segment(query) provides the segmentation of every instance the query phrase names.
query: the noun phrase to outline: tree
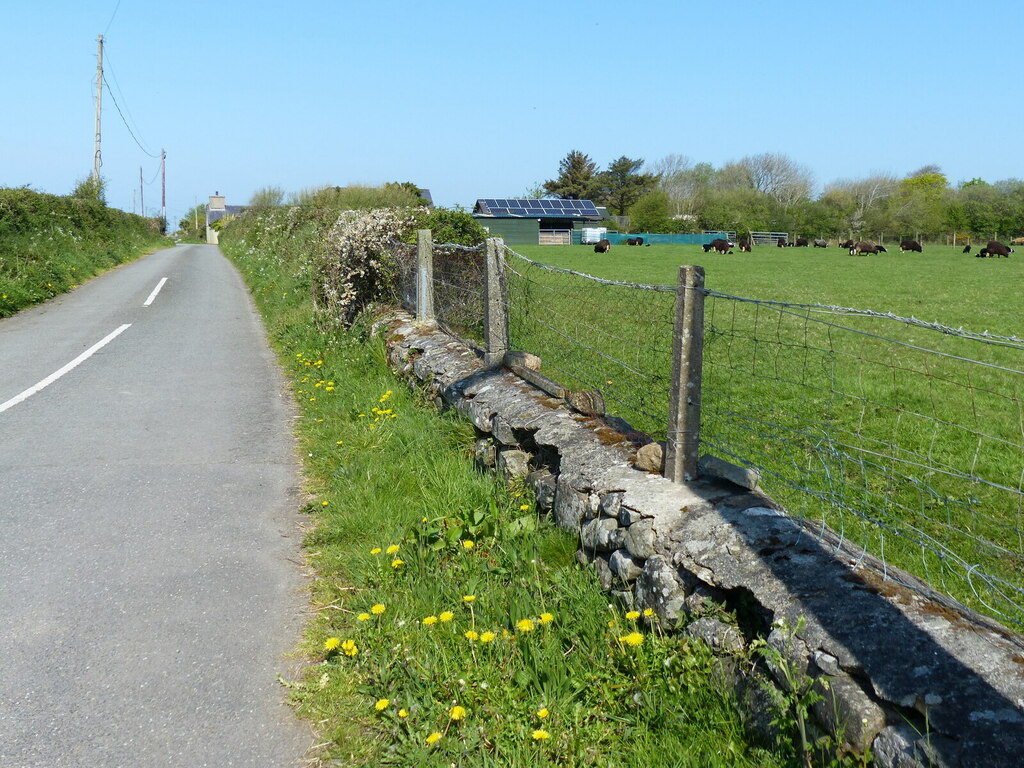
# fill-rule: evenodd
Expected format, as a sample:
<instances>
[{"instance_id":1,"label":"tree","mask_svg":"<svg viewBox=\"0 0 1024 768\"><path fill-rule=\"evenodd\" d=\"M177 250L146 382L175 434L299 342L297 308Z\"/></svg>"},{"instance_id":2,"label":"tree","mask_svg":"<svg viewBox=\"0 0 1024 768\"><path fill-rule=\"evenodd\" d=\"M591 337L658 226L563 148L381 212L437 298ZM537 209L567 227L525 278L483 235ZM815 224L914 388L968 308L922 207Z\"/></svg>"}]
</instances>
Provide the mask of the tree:
<instances>
[{"instance_id":1,"label":"tree","mask_svg":"<svg viewBox=\"0 0 1024 768\"><path fill-rule=\"evenodd\" d=\"M631 159L625 156L621 156L610 163L607 170L600 174L599 179L602 189L600 199L610 207L616 215L625 216L628 209L642 197L653 189L659 178L654 174L644 174L639 172L644 163L643 159Z\"/></svg>"},{"instance_id":2,"label":"tree","mask_svg":"<svg viewBox=\"0 0 1024 768\"><path fill-rule=\"evenodd\" d=\"M782 204L784 210L795 203L809 198L813 185L813 178L811 172L787 156L779 153L765 153L757 155L747 156L739 160L739 165L746 169L751 185L757 190Z\"/></svg>"},{"instance_id":3,"label":"tree","mask_svg":"<svg viewBox=\"0 0 1024 768\"><path fill-rule=\"evenodd\" d=\"M946 222L947 204L949 189L946 176L932 166L927 166L915 175L901 180L897 185L891 199L890 212L892 224L904 236L916 235L921 232L935 236L944 229Z\"/></svg>"},{"instance_id":4,"label":"tree","mask_svg":"<svg viewBox=\"0 0 1024 768\"><path fill-rule=\"evenodd\" d=\"M670 216L678 219L695 216L700 209L707 192L715 175L715 171L711 164L704 162L693 164L684 155L669 155L654 164L653 168L658 176L658 186L667 196Z\"/></svg>"},{"instance_id":5,"label":"tree","mask_svg":"<svg viewBox=\"0 0 1024 768\"><path fill-rule=\"evenodd\" d=\"M845 224L854 235L859 235L864 232L875 232L884 229L886 222L886 202L896 188L898 182L892 177L882 173L862 179L856 180L842 180L833 183L826 188L822 196L831 198L840 207L847 209Z\"/></svg>"},{"instance_id":6,"label":"tree","mask_svg":"<svg viewBox=\"0 0 1024 768\"><path fill-rule=\"evenodd\" d=\"M633 232L670 232L675 230L669 215L669 200L666 192L660 189L642 196L629 210L630 228Z\"/></svg>"},{"instance_id":7,"label":"tree","mask_svg":"<svg viewBox=\"0 0 1024 768\"><path fill-rule=\"evenodd\" d=\"M70 197L98 202L105 205L106 201L105 193L107 184L106 180L101 177L90 175L78 181L75 186Z\"/></svg>"},{"instance_id":8,"label":"tree","mask_svg":"<svg viewBox=\"0 0 1024 768\"><path fill-rule=\"evenodd\" d=\"M268 186L257 190L252 194L248 203L249 207L254 208L259 210L274 207L279 207L284 204L285 196L284 190L279 187L273 186Z\"/></svg>"},{"instance_id":9,"label":"tree","mask_svg":"<svg viewBox=\"0 0 1024 768\"><path fill-rule=\"evenodd\" d=\"M596 181L597 165L589 156L577 150L572 150L560 161L558 178L544 182L543 188L546 193L565 199L593 199L598 189Z\"/></svg>"},{"instance_id":10,"label":"tree","mask_svg":"<svg viewBox=\"0 0 1024 768\"><path fill-rule=\"evenodd\" d=\"M179 231L185 239L203 241L205 239L206 208L205 204L198 204L188 211L179 222L178 227Z\"/></svg>"}]
</instances>

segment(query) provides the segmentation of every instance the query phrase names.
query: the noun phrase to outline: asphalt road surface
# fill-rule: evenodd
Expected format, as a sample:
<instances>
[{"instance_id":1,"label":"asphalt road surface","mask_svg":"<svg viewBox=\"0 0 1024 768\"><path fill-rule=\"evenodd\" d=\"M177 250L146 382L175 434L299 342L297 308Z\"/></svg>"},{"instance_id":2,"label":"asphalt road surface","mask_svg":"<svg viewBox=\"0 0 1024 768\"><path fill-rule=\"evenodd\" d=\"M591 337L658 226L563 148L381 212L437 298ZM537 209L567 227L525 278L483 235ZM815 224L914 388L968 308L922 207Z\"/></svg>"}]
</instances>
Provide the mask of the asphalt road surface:
<instances>
[{"instance_id":1,"label":"asphalt road surface","mask_svg":"<svg viewBox=\"0 0 1024 768\"><path fill-rule=\"evenodd\" d=\"M64 296L0 322L0 764L1 768L216 767L272 768L297 765L312 739L308 727L293 716L276 676L295 672L286 656L298 640L305 613L296 516L298 478L288 403L281 378L242 280L216 247L181 245L112 271Z\"/></svg>"}]
</instances>

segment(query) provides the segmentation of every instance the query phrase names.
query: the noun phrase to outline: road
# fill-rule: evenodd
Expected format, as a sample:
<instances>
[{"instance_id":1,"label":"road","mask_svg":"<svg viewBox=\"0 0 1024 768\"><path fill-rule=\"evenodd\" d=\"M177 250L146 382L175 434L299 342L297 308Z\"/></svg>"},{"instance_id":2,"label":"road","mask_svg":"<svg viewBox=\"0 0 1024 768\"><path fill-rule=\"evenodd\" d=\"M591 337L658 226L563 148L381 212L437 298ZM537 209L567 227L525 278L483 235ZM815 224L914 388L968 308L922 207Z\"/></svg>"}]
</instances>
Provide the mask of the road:
<instances>
[{"instance_id":1,"label":"road","mask_svg":"<svg viewBox=\"0 0 1024 768\"><path fill-rule=\"evenodd\" d=\"M308 728L293 716L277 678L295 671L285 654L296 645L307 610L299 561L298 469L283 381L240 276L214 246L181 245L118 268L68 294L0 322L0 764L1 768L231 766L266 768L297 765L312 739Z\"/></svg>"}]
</instances>

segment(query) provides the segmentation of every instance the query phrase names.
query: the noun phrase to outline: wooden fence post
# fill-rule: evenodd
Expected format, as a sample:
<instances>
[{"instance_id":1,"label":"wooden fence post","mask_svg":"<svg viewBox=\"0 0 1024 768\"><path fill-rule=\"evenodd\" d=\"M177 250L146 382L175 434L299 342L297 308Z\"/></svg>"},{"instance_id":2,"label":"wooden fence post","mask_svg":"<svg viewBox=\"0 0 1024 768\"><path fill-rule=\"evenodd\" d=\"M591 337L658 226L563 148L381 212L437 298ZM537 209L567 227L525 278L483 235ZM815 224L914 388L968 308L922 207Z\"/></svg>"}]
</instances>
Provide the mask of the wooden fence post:
<instances>
[{"instance_id":1,"label":"wooden fence post","mask_svg":"<svg viewBox=\"0 0 1024 768\"><path fill-rule=\"evenodd\" d=\"M681 266L679 270L674 338L674 354L669 419L663 475L674 482L682 483L696 478L699 448L702 366L704 335L704 269L699 266Z\"/></svg>"},{"instance_id":2,"label":"wooden fence post","mask_svg":"<svg viewBox=\"0 0 1024 768\"><path fill-rule=\"evenodd\" d=\"M417 230L417 261L416 284L416 321L422 323L434 320L433 251L432 234L430 230Z\"/></svg>"},{"instance_id":3,"label":"wooden fence post","mask_svg":"<svg viewBox=\"0 0 1024 768\"><path fill-rule=\"evenodd\" d=\"M485 304L484 321L484 331L486 342L484 360L486 367L500 367L503 363L504 357L509 348L509 338L507 304L507 290L503 265L503 255L504 244L502 238L487 238L486 244L484 300Z\"/></svg>"}]
</instances>

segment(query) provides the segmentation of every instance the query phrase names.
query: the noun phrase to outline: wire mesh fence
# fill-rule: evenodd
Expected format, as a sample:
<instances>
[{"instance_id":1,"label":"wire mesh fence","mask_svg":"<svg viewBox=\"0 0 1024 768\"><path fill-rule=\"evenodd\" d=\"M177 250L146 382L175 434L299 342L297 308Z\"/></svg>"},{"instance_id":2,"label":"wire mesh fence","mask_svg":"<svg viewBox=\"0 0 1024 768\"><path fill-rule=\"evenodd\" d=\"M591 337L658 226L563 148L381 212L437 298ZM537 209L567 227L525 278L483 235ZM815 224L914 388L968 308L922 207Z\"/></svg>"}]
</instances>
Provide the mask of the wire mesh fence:
<instances>
[{"instance_id":1,"label":"wire mesh fence","mask_svg":"<svg viewBox=\"0 0 1024 768\"><path fill-rule=\"evenodd\" d=\"M1018 624L1024 622L1024 542L1021 517L1024 485L1024 340L965 332L895 316L834 307L759 301L707 292L701 443L712 453L762 470L766 490L792 513L819 521L853 544L921 578L972 607Z\"/></svg>"},{"instance_id":2,"label":"wire mesh fence","mask_svg":"<svg viewBox=\"0 0 1024 768\"><path fill-rule=\"evenodd\" d=\"M608 410L630 422L634 428L663 439L668 419L668 394L671 384L675 288L601 280L569 270L542 265L510 251L504 268L507 281L510 347L540 356L545 375L570 389L601 390Z\"/></svg>"},{"instance_id":3,"label":"wire mesh fence","mask_svg":"<svg viewBox=\"0 0 1024 768\"><path fill-rule=\"evenodd\" d=\"M483 249L447 244L434 246L433 284L434 288L434 306L437 322L454 334L480 347L484 346L484 288L485 282Z\"/></svg>"},{"instance_id":4,"label":"wire mesh fence","mask_svg":"<svg viewBox=\"0 0 1024 768\"><path fill-rule=\"evenodd\" d=\"M763 490L811 526L827 526L855 551L867 552L917 577L975 609L1020 626L1024 620L1024 339L954 329L888 314L837 307L756 300L705 290L701 451L760 470ZM611 281L537 263L505 248L504 272L510 348L539 355L544 375L568 389L601 390L607 411L656 439L665 439L669 416L677 287ZM435 246L433 283L438 320L453 333L483 346L485 264L481 250Z\"/></svg>"}]
</instances>

